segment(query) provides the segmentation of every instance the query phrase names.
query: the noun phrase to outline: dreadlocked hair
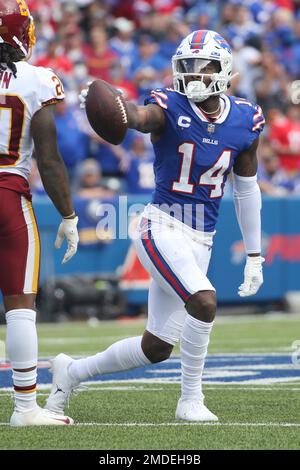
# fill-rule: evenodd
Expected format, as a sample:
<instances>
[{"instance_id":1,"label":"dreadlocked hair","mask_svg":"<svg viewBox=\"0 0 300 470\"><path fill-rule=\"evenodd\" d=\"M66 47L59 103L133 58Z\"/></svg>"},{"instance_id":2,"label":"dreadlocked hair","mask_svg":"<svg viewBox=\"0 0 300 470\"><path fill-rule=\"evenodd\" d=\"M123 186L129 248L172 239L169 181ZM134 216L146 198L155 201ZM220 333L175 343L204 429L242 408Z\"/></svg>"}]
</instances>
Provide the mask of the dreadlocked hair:
<instances>
[{"instance_id":1,"label":"dreadlocked hair","mask_svg":"<svg viewBox=\"0 0 300 470\"><path fill-rule=\"evenodd\" d=\"M15 62L21 61L23 57L21 53L12 47L11 45L5 43L0 45L0 71L4 71L8 68L11 70L15 78L17 77L17 68L15 64Z\"/></svg>"}]
</instances>

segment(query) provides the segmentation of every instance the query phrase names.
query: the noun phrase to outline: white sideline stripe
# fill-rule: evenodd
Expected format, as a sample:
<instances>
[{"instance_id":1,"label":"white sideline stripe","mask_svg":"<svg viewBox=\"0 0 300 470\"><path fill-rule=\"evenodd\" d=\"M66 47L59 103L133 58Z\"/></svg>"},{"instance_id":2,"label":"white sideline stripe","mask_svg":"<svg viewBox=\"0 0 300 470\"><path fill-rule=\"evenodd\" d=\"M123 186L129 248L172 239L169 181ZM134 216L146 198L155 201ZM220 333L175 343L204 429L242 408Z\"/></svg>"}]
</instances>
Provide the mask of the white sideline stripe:
<instances>
[{"instance_id":1,"label":"white sideline stripe","mask_svg":"<svg viewBox=\"0 0 300 470\"><path fill-rule=\"evenodd\" d=\"M281 390L290 391L299 391L299 381L292 380L284 382L278 381L271 383L264 381L259 382L259 380L250 380L245 383L237 382L220 382L216 381L204 382L203 385L206 390L250 390L283 391ZM121 381L124 383L138 384L146 384L168 386L166 389L162 387L158 388L149 387L142 390L142 388L137 389L136 387L132 386L132 391L143 391L172 390L168 385L174 385L180 386L180 381L174 380L169 381L157 379L148 381L143 379L131 379L127 381ZM131 387L125 385L117 387L115 386L106 386L108 387L101 386L91 387L91 385L99 385L101 381L91 381L87 382L82 382L82 384L92 391L107 390L112 390L114 391L119 390L130 391ZM38 384L38 390L41 391L48 390L52 387L52 382L47 384ZM6 392L13 392L13 387L0 387L0 398ZM109 384L120 383L120 380L108 380L103 383ZM174 390L178 390L178 388L172 388Z\"/></svg>"},{"instance_id":2,"label":"white sideline stripe","mask_svg":"<svg viewBox=\"0 0 300 470\"><path fill-rule=\"evenodd\" d=\"M162 387L158 388L154 388L150 387L148 388L140 387L140 388L133 386L123 386L125 387L119 386L115 386L117 387L89 387L86 389L80 390L80 393L84 393L96 391L132 391L136 392L149 391L165 391L166 389ZM10 393L2 393L0 389L0 398L4 396L12 396L13 390L13 388L9 389L4 389L10 391ZM48 396L49 392L37 392L38 396ZM49 384L48 388L49 390L50 391L51 385ZM172 389L177 391L179 389L175 388L177 389Z\"/></svg>"},{"instance_id":3,"label":"white sideline stripe","mask_svg":"<svg viewBox=\"0 0 300 470\"><path fill-rule=\"evenodd\" d=\"M266 426L277 427L300 427L300 423L231 423L209 422L187 422L177 423L171 422L169 423L77 423L76 426L102 426L111 427L115 426L120 427L156 427L173 426L177 427L184 426L245 426L262 427Z\"/></svg>"},{"instance_id":4,"label":"white sideline stripe","mask_svg":"<svg viewBox=\"0 0 300 470\"><path fill-rule=\"evenodd\" d=\"M240 372L244 375L251 375L251 372L255 373L255 371L260 370L294 370L297 368L292 363L288 364L283 364L277 363L279 364L262 365L258 364L248 365L238 364L240 365L221 366L217 366L213 367L208 365L206 366L206 370L204 370L204 377L208 378L208 376L212 375L216 375L214 371L224 371L229 372L225 375L232 376L234 375L230 371L237 371L240 373L237 375L241 375ZM181 370L172 368L172 369L167 368L168 364L167 363L165 368L160 368L159 371L161 373L177 373L181 374ZM158 370L156 369L151 369L148 373L157 374Z\"/></svg>"},{"instance_id":5,"label":"white sideline stripe","mask_svg":"<svg viewBox=\"0 0 300 470\"><path fill-rule=\"evenodd\" d=\"M283 355L290 356L291 354L294 350L290 347L270 347L268 348L260 348L256 347L250 348L240 349L239 352L234 353L230 352L226 352L222 349L214 348L214 352L210 353L209 356L237 356L235 355L242 356L263 355L274 356ZM92 354L96 353L98 351L92 352L94 351L88 350L80 349L80 354L70 354L74 358L83 358ZM43 351L42 353L43 357L47 357L52 358L56 356L58 351ZM98 343L99 348L105 347L107 343L102 341ZM116 341L125 338L121 335L110 341ZM59 343L63 344L63 340L58 342L61 342ZM69 354L67 351L64 353ZM84 343L87 345L87 342Z\"/></svg>"},{"instance_id":6,"label":"white sideline stripe","mask_svg":"<svg viewBox=\"0 0 300 470\"><path fill-rule=\"evenodd\" d=\"M300 423L232 423L210 422L182 422L178 423L174 422L160 423L107 423L90 422L86 423L75 423L75 426L82 426L87 427L91 426L104 427L170 427L193 426L217 426L221 427L225 426L228 427L300 427ZM1 423L0 421L0 426L9 426L9 423Z\"/></svg>"},{"instance_id":7,"label":"white sideline stripe","mask_svg":"<svg viewBox=\"0 0 300 470\"><path fill-rule=\"evenodd\" d=\"M255 356L255 359L264 359L265 355L275 357L279 356L286 357L291 357L291 354L286 351L292 352L295 350L289 347L290 348L281 348L286 352L272 352L264 351L260 349L256 350L255 348L254 352L227 352L221 351L209 353L206 359L212 361L216 360L221 362L227 361L229 357L236 357L238 361L243 361ZM49 353L43 351L42 355L38 358L39 362L48 362L57 355L52 352L47 352ZM168 363L181 362L180 355L178 354L174 354L165 362ZM76 354L72 355L73 359L79 359L84 358L92 352ZM62 338L64 342L68 338L63 338ZM117 339L122 337L118 336ZM61 339L59 337L59 342ZM41 342L41 340L38 341Z\"/></svg>"},{"instance_id":8,"label":"white sideline stripe","mask_svg":"<svg viewBox=\"0 0 300 470\"><path fill-rule=\"evenodd\" d=\"M294 377L290 378L282 379L260 379L241 381L233 381L227 382L229 386L235 385L239 386L256 385L265 385L275 386L280 384L285 385L297 385L300 380ZM159 385L172 385L176 384L180 385L180 376L178 375L172 378L164 379L166 378L131 379L127 381L129 383ZM222 382L215 380L209 379L209 381L203 381L203 386L218 386L218 385L222 386L227 387L226 382ZM120 383L120 379L116 379L112 380L106 380L105 383L108 384ZM99 381L91 381L89 382L82 382L82 384L87 385L94 385L99 384Z\"/></svg>"},{"instance_id":9,"label":"white sideline stripe","mask_svg":"<svg viewBox=\"0 0 300 470\"><path fill-rule=\"evenodd\" d=\"M80 391L80 393L96 392L115 391L127 391L137 392L170 391L174 391L178 392L179 388L178 387L174 388L169 387L167 388L162 387L158 388L153 388L151 387L147 388L141 387L141 388L126 386L121 386L117 387L89 387ZM289 392L293 391L300 392L300 387L292 387L294 388L286 387L265 387L261 386L255 387L238 387L240 386L232 387L224 386L204 386L204 389L208 391L214 390L227 391L260 391L258 392L265 391L284 391ZM11 397L13 393L13 388L3 388L2 391L0 389L0 397ZM45 390L49 390L48 392L38 392L38 396L48 396L50 391L51 385L45 385Z\"/></svg>"},{"instance_id":10,"label":"white sideline stripe","mask_svg":"<svg viewBox=\"0 0 300 470\"><path fill-rule=\"evenodd\" d=\"M279 347L270 346L265 348L261 348L258 346L251 348L248 347L243 349L239 349L239 352L233 353L228 353L224 352L224 349L215 349L216 353L212 353L214 354L227 355L225 354L235 355L233 354L240 355L246 355L244 356L255 354L266 354L269 356L276 356L281 355L285 353L285 351L289 351L291 352L294 350L290 347L277 346ZM277 352L273 353L275 348ZM225 342L225 346L226 348L226 344Z\"/></svg>"},{"instance_id":11,"label":"white sideline stripe","mask_svg":"<svg viewBox=\"0 0 300 470\"><path fill-rule=\"evenodd\" d=\"M291 314L287 314L284 312L268 312L263 315L259 314L255 314L233 315L224 315L216 317L216 324L232 323L239 324L248 323L246 322L252 323L257 322L257 320L262 322L267 321L282 321L280 320L289 321L298 321L300 317L299 313Z\"/></svg>"},{"instance_id":12,"label":"white sideline stripe","mask_svg":"<svg viewBox=\"0 0 300 470\"><path fill-rule=\"evenodd\" d=\"M224 355L226 360L226 356L235 357L233 356L242 357L255 356L263 358L265 355L270 356L281 356L290 357L290 354L281 352L262 352L262 349L258 348L258 350L254 350L257 352L248 352L250 353L244 352L217 352L209 354L208 353L208 357L224 357ZM179 355L176 357L180 357Z\"/></svg>"}]
</instances>

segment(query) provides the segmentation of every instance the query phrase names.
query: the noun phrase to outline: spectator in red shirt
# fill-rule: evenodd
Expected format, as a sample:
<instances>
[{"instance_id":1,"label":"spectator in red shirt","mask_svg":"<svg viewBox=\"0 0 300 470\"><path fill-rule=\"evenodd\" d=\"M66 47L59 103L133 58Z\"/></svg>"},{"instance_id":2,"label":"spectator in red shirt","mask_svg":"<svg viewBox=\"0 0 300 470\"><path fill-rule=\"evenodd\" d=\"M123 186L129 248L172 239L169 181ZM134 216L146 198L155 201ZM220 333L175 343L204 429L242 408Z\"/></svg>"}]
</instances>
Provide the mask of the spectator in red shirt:
<instances>
[{"instance_id":1,"label":"spectator in red shirt","mask_svg":"<svg viewBox=\"0 0 300 470\"><path fill-rule=\"evenodd\" d=\"M99 78L104 80L109 81L110 77L109 73L110 69L119 59L117 54L109 47L108 42L107 34L104 28L98 26L94 26L91 31L90 37L91 41L91 45L85 47L86 60L86 64L88 71L89 75L95 78Z\"/></svg>"},{"instance_id":2,"label":"spectator in red shirt","mask_svg":"<svg viewBox=\"0 0 300 470\"><path fill-rule=\"evenodd\" d=\"M295 175L300 173L300 114L297 105L290 105L286 116L277 109L270 110L269 115L270 122L269 137L274 150L280 158L281 166L284 169L291 175Z\"/></svg>"},{"instance_id":3,"label":"spectator in red shirt","mask_svg":"<svg viewBox=\"0 0 300 470\"><path fill-rule=\"evenodd\" d=\"M135 85L132 81L126 79L124 68L120 62L118 63L114 63L109 72L109 82L116 88L121 90L126 100L138 100L138 93L137 89Z\"/></svg>"},{"instance_id":4,"label":"spectator in red shirt","mask_svg":"<svg viewBox=\"0 0 300 470\"><path fill-rule=\"evenodd\" d=\"M275 0L274 4L275 3L277 7L286 9L292 11L294 10L294 5L292 0Z\"/></svg>"},{"instance_id":5,"label":"spectator in red shirt","mask_svg":"<svg viewBox=\"0 0 300 470\"><path fill-rule=\"evenodd\" d=\"M73 64L64 53L61 49L62 49L60 42L55 39L50 41L48 47L46 55L42 56L36 61L35 65L45 67L50 68L56 72L60 75L68 75L72 73L73 69Z\"/></svg>"},{"instance_id":6,"label":"spectator in red shirt","mask_svg":"<svg viewBox=\"0 0 300 470\"><path fill-rule=\"evenodd\" d=\"M43 0L43 3L39 0L27 0L27 3L29 8L31 12L44 12L45 16L47 13L49 17L54 11L57 11L60 5L58 0Z\"/></svg>"}]
</instances>

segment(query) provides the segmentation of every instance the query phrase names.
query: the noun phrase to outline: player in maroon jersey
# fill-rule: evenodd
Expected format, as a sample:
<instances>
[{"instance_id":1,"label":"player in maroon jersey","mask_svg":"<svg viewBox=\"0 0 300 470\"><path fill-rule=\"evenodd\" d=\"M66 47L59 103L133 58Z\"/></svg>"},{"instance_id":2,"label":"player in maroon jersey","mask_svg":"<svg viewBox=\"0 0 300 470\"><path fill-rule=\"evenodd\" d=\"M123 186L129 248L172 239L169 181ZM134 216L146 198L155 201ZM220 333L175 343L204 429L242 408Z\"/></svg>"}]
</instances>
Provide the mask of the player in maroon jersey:
<instances>
[{"instance_id":1,"label":"player in maroon jersey","mask_svg":"<svg viewBox=\"0 0 300 470\"><path fill-rule=\"evenodd\" d=\"M28 178L30 173L32 153L34 147L41 177L46 191L62 217L55 246L60 247L65 236L69 245L63 261L67 261L76 253L78 240L77 220L72 203L66 170L57 148L56 133L53 111L55 103L65 97L61 82L51 70L32 66L25 61L35 43L34 23L24 0L0 0L0 267L0 285L6 313L7 331L6 340L7 354L12 366L15 395L15 408L10 421L11 426L45 425L59 425L72 424L74 420L62 415L56 415L39 407L36 401L36 375L38 352L37 343L35 301L38 286L40 255L40 244L38 231L32 206Z\"/></svg>"}]
</instances>

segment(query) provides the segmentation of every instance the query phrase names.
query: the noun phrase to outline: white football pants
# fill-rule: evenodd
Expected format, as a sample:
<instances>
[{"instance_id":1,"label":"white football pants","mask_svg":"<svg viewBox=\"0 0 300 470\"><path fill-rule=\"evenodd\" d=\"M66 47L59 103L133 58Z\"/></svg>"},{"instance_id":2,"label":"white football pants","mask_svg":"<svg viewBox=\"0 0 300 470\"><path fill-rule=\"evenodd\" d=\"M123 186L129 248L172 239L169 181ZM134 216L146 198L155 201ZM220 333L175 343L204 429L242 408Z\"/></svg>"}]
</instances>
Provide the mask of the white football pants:
<instances>
[{"instance_id":1,"label":"white football pants","mask_svg":"<svg viewBox=\"0 0 300 470\"><path fill-rule=\"evenodd\" d=\"M147 206L139 222L135 244L140 261L152 277L152 281L149 290L148 313L148 321L146 329L154 335L172 345L179 341L186 313L185 305L189 297L198 291L209 290L215 290L206 275L210 259L214 233L206 233L197 231L151 206Z\"/></svg>"}]
</instances>

